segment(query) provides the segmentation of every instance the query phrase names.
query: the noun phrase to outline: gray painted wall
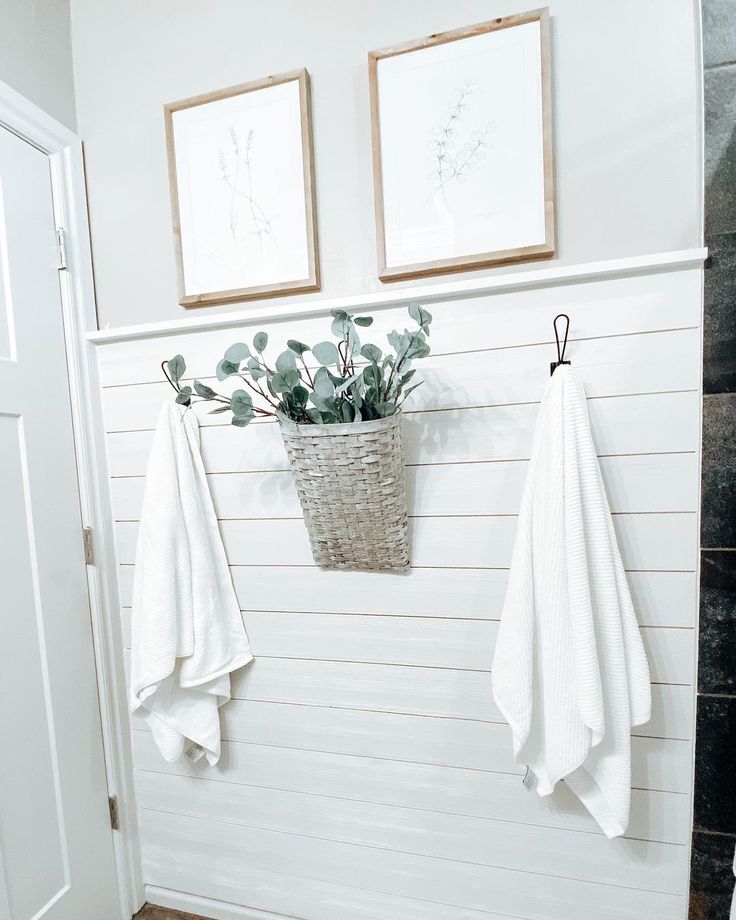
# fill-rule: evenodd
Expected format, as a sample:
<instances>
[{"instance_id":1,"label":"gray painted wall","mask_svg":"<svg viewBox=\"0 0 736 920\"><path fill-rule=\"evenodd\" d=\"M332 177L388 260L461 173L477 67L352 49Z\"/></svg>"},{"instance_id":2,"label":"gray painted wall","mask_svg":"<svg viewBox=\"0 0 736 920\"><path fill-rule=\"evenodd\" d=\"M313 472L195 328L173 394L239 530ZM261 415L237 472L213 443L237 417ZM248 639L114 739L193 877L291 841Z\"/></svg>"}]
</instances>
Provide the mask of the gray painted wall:
<instances>
[{"instance_id":1,"label":"gray painted wall","mask_svg":"<svg viewBox=\"0 0 736 920\"><path fill-rule=\"evenodd\" d=\"M79 127L86 146L92 233L101 326L181 318L188 314L177 303L162 108L166 102L306 65L312 77L318 214L322 260L323 291L313 297L360 293L381 288L376 272L366 54L371 49L534 7L529 0L373 0L369 3L356 0L276 0L266 5L227 0L206 4L192 0L114 3L109 0L72 0L72 20ZM701 186L699 144L700 68L694 0L621 0L615 3L550 0L558 202L558 263L573 263L699 246L701 235ZM243 306L207 308L212 314Z\"/></svg>"},{"instance_id":2,"label":"gray painted wall","mask_svg":"<svg viewBox=\"0 0 736 920\"><path fill-rule=\"evenodd\" d=\"M0 0L0 79L70 128L74 129L76 125L70 25L70 0Z\"/></svg>"}]
</instances>

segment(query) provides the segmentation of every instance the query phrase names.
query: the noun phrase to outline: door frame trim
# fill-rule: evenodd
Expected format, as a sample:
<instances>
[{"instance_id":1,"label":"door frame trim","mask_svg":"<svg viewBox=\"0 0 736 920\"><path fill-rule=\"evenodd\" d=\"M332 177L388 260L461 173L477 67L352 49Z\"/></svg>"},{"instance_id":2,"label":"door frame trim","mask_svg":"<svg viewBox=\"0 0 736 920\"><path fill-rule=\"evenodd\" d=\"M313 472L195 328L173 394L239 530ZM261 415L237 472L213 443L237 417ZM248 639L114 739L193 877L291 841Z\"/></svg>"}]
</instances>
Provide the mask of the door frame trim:
<instances>
[{"instance_id":1,"label":"door frame trim","mask_svg":"<svg viewBox=\"0 0 736 920\"><path fill-rule=\"evenodd\" d=\"M83 527L92 527L96 551L96 564L86 566L108 794L118 796L121 829L112 833L118 887L121 920L128 920L144 903L137 818L133 793L133 775L120 626L114 548L104 443L97 433L103 431L100 400L93 395L99 392L94 346L86 341L87 334L97 329L97 320L88 218L82 141L76 134L0 80L0 125L49 156L55 223L65 231L67 269L59 272L66 354Z\"/></svg>"}]
</instances>

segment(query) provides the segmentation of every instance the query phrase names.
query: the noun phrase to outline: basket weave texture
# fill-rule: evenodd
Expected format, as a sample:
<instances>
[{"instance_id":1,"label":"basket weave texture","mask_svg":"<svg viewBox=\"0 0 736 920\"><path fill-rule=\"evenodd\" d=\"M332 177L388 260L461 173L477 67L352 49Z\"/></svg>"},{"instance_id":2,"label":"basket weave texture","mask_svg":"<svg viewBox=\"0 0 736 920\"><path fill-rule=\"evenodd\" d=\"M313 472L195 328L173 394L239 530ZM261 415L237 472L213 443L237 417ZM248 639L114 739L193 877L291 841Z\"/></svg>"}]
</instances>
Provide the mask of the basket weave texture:
<instances>
[{"instance_id":1,"label":"basket weave texture","mask_svg":"<svg viewBox=\"0 0 736 920\"><path fill-rule=\"evenodd\" d=\"M282 421L281 430L309 535L314 561L321 567L328 569L403 571L409 566L408 522L401 429L401 416L399 412L389 418L372 421L329 425L299 425Z\"/></svg>"}]
</instances>

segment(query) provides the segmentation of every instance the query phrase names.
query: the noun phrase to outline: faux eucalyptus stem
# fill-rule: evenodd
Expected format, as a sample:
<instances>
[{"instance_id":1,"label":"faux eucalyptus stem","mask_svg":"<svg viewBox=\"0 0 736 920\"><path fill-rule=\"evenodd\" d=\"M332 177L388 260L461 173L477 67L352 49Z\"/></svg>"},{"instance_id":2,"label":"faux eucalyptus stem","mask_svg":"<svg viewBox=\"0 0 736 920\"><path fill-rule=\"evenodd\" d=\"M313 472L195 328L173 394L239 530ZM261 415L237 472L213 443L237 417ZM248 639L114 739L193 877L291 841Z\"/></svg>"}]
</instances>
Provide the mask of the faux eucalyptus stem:
<instances>
[{"instance_id":1,"label":"faux eucalyptus stem","mask_svg":"<svg viewBox=\"0 0 736 920\"><path fill-rule=\"evenodd\" d=\"M289 338L286 350L280 353L273 368L267 364L263 354L268 344L268 333L257 332L251 345L236 343L228 348L216 368L217 380L222 381L237 376L252 393L264 400L269 409L254 404L251 392L238 388L228 398L195 378L190 385L181 385L187 364L181 354L161 363L164 376L176 392L176 402L187 407L197 400L219 403L212 413L232 412L231 424L244 428L255 417L274 417L303 424L331 424L373 420L393 415L419 383L406 387L414 374L411 361L431 354L428 339L432 315L419 304L410 304L408 313L418 328L400 333L394 330L387 337L393 353L384 354L378 346L368 343L362 345L356 327L369 327L374 323L371 316L356 316L343 310L332 311L331 330L338 343L326 340L311 346ZM314 374L309 369L305 355L310 352L318 366ZM358 354L364 361L363 366L356 368L355 358Z\"/></svg>"}]
</instances>

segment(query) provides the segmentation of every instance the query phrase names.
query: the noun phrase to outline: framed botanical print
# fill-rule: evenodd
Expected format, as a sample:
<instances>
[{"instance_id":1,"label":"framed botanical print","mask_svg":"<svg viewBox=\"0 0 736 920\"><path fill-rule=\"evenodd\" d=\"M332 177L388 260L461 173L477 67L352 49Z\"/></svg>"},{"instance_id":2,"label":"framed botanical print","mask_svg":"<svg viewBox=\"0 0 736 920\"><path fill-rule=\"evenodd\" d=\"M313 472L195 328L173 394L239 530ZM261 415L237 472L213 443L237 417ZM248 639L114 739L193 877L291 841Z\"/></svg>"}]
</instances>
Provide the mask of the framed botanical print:
<instances>
[{"instance_id":1,"label":"framed botanical print","mask_svg":"<svg viewBox=\"0 0 736 920\"><path fill-rule=\"evenodd\" d=\"M173 226L178 271L179 301L183 306L204 306L320 289L308 72L303 69L165 105L165 117Z\"/></svg>"},{"instance_id":2,"label":"framed botanical print","mask_svg":"<svg viewBox=\"0 0 736 920\"><path fill-rule=\"evenodd\" d=\"M485 267L502 263L552 257L555 253L552 130L548 11L543 9L432 36L369 54L374 180L379 277L386 281Z\"/></svg>"}]
</instances>

